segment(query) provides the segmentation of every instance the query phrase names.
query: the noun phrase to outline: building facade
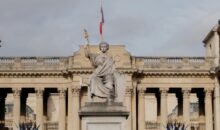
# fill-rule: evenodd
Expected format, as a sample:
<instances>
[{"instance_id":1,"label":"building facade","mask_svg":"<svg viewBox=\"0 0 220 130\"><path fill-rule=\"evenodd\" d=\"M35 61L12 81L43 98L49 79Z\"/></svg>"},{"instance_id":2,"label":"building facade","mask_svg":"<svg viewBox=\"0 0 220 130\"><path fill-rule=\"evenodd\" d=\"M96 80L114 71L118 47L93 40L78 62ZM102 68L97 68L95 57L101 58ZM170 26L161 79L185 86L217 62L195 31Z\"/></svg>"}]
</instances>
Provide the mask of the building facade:
<instances>
[{"instance_id":1,"label":"building facade","mask_svg":"<svg viewBox=\"0 0 220 130\"><path fill-rule=\"evenodd\" d=\"M172 120L186 124L188 130L216 130L220 129L220 106L219 73L219 36L220 28L217 24L209 33L203 42L206 50L206 57L141 57L133 56L125 50L125 46L121 45L111 45L109 52L114 60L118 70L124 74L126 79L126 90L123 104L129 112L126 122L126 130L165 130L166 123ZM1 128L17 130L17 125L21 122L35 122L40 125L40 130L81 130L81 119L78 112L85 104L88 100L87 95L87 90L90 76L94 69L89 61L85 56L83 46L80 46L79 50L71 56L63 57L0 57L0 124ZM98 53L98 46L92 45L91 50Z\"/></svg>"}]
</instances>

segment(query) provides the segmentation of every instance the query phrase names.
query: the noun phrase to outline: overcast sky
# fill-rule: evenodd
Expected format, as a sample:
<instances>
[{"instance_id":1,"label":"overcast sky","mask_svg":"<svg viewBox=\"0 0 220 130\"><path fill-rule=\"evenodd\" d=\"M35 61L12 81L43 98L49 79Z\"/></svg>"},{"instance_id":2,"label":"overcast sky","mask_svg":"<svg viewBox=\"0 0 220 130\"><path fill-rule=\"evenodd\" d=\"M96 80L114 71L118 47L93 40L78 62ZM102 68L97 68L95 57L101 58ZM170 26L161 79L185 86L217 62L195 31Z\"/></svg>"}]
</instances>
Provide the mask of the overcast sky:
<instances>
[{"instance_id":1,"label":"overcast sky","mask_svg":"<svg viewBox=\"0 0 220 130\"><path fill-rule=\"evenodd\" d=\"M111 44L121 44L126 45L126 49L133 55L138 56L204 56L205 52L202 41L207 34L216 23L220 17L220 0L103 0L104 15L105 19L104 30L104 40ZM69 56L79 49L79 45L84 43L83 32L83 28L87 29L90 36L90 40L92 44L97 44L100 42L99 31L100 9L100 0L0 0L0 38L2 41L2 48L0 48L0 56Z\"/></svg>"}]
</instances>

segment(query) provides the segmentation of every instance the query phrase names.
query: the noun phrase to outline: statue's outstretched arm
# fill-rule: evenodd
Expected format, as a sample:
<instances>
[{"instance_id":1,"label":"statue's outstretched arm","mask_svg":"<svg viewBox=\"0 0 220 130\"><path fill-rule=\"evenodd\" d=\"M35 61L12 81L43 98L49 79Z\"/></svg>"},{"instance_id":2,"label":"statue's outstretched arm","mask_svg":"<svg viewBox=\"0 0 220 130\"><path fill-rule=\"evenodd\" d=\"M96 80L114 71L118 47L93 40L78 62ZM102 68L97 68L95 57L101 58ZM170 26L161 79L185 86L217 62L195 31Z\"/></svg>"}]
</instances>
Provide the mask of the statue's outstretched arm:
<instances>
[{"instance_id":1,"label":"statue's outstretched arm","mask_svg":"<svg viewBox=\"0 0 220 130\"><path fill-rule=\"evenodd\" d=\"M88 33L86 29L84 29L84 38L86 39L86 43L88 44L84 45L84 49L85 55L87 58L90 58L91 53L90 52L89 38L89 37Z\"/></svg>"}]
</instances>

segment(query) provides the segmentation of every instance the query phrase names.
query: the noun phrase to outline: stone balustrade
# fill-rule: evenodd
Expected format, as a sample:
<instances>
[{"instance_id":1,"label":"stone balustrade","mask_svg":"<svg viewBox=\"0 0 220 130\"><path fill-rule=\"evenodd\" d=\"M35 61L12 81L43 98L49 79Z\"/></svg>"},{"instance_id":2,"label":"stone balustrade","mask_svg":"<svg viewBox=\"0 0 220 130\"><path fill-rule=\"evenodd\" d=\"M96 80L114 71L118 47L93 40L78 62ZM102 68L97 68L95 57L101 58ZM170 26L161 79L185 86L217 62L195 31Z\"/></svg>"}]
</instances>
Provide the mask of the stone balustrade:
<instances>
[{"instance_id":1,"label":"stone balustrade","mask_svg":"<svg viewBox=\"0 0 220 130\"><path fill-rule=\"evenodd\" d=\"M64 67L68 65L68 57L0 57L0 69L4 69L4 70L8 68L8 69L12 69L16 68L16 69L20 68L24 69L30 67L28 68L32 67L38 69L40 69L37 67L41 67L39 68L44 69L45 66L47 69L55 67Z\"/></svg>"},{"instance_id":2,"label":"stone balustrade","mask_svg":"<svg viewBox=\"0 0 220 130\"><path fill-rule=\"evenodd\" d=\"M169 69L194 68L200 68L204 67L209 69L213 66L214 60L214 58L210 57L134 57L135 61L136 62L132 62L133 66L137 68L138 69L151 69L165 68ZM62 69L69 67L67 66L72 66L72 63L69 62L70 57L0 57L0 70L11 70L16 69L16 70L20 68L23 69L52 69L55 67L64 68Z\"/></svg>"},{"instance_id":3,"label":"stone balustrade","mask_svg":"<svg viewBox=\"0 0 220 130\"><path fill-rule=\"evenodd\" d=\"M213 66L214 62L214 58L210 57L135 57L136 63L137 68L141 68L145 69L150 68L150 69L155 68L189 68L196 68L205 67L209 68Z\"/></svg>"},{"instance_id":4,"label":"stone balustrade","mask_svg":"<svg viewBox=\"0 0 220 130\"><path fill-rule=\"evenodd\" d=\"M22 65L37 65L41 64L48 65L58 65L63 63L63 64L67 63L68 59L68 57L0 57L0 65L15 65L16 63Z\"/></svg>"}]
</instances>

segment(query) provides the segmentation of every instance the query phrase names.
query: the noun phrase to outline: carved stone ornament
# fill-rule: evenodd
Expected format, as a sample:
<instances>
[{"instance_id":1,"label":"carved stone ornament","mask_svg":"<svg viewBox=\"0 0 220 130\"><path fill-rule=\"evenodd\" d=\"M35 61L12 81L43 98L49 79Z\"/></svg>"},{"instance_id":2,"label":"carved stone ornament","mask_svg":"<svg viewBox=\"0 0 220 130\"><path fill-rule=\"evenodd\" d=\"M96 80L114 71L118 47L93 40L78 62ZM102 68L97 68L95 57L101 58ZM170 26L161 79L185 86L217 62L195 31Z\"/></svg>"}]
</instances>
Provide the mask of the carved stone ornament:
<instances>
[{"instance_id":1,"label":"carved stone ornament","mask_svg":"<svg viewBox=\"0 0 220 130\"><path fill-rule=\"evenodd\" d=\"M162 88L161 90L160 88L161 97L166 97L168 94L168 89L166 88Z\"/></svg>"},{"instance_id":2,"label":"carved stone ornament","mask_svg":"<svg viewBox=\"0 0 220 130\"><path fill-rule=\"evenodd\" d=\"M21 91L21 89L19 88L14 88L12 89L13 93L13 96L16 97L20 97Z\"/></svg>"},{"instance_id":3,"label":"carved stone ornament","mask_svg":"<svg viewBox=\"0 0 220 130\"><path fill-rule=\"evenodd\" d=\"M80 92L80 88L72 88L72 92L73 96L79 96Z\"/></svg>"},{"instance_id":4,"label":"carved stone ornament","mask_svg":"<svg viewBox=\"0 0 220 130\"><path fill-rule=\"evenodd\" d=\"M205 94L205 98L211 98L212 96L212 89L206 89L204 90Z\"/></svg>"},{"instance_id":5,"label":"carved stone ornament","mask_svg":"<svg viewBox=\"0 0 220 130\"><path fill-rule=\"evenodd\" d=\"M133 93L133 89L131 88L127 88L125 92L125 96L131 96Z\"/></svg>"},{"instance_id":6,"label":"carved stone ornament","mask_svg":"<svg viewBox=\"0 0 220 130\"><path fill-rule=\"evenodd\" d=\"M59 94L60 99L61 98L65 98L66 96L66 89L61 89L63 88L59 89L58 88Z\"/></svg>"},{"instance_id":7,"label":"carved stone ornament","mask_svg":"<svg viewBox=\"0 0 220 130\"><path fill-rule=\"evenodd\" d=\"M138 93L140 97L144 97L145 95L145 90L147 89L143 88L139 88L141 89L138 89Z\"/></svg>"},{"instance_id":8,"label":"carved stone ornament","mask_svg":"<svg viewBox=\"0 0 220 130\"><path fill-rule=\"evenodd\" d=\"M182 89L183 98L189 98L190 94L190 89Z\"/></svg>"},{"instance_id":9,"label":"carved stone ornament","mask_svg":"<svg viewBox=\"0 0 220 130\"><path fill-rule=\"evenodd\" d=\"M38 88L40 89L35 89L36 93L37 98L38 97L42 97L44 92L44 89L42 88Z\"/></svg>"}]
</instances>

